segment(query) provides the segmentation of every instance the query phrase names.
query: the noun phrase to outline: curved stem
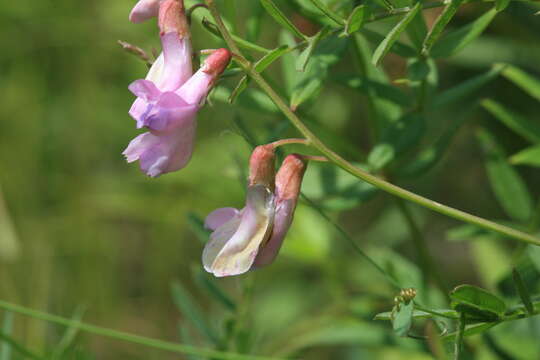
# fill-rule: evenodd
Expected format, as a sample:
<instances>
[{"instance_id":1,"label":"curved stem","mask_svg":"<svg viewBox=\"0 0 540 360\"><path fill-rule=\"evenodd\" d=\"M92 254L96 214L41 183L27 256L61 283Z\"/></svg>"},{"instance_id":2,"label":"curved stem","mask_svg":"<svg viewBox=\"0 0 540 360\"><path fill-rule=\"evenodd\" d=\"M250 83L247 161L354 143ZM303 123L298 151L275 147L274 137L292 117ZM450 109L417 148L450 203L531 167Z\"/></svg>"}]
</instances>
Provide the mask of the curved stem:
<instances>
[{"instance_id":1,"label":"curved stem","mask_svg":"<svg viewBox=\"0 0 540 360\"><path fill-rule=\"evenodd\" d=\"M304 160L309 161L323 162L327 162L329 161L326 157L322 156L304 155L300 155Z\"/></svg>"},{"instance_id":2,"label":"curved stem","mask_svg":"<svg viewBox=\"0 0 540 360\"><path fill-rule=\"evenodd\" d=\"M358 178L386 192L425 207L442 214L501 234L520 241L540 246L540 240L534 236L520 231L462 211L442 204L397 186L356 167L326 146L299 118L287 105L284 101L257 71L253 67L251 63L243 57L241 53L224 24L215 5L214 0L205 0L213 17L227 44L238 56L237 60L244 70L270 98L281 111L310 143L333 163Z\"/></svg>"},{"instance_id":3,"label":"curved stem","mask_svg":"<svg viewBox=\"0 0 540 360\"><path fill-rule=\"evenodd\" d=\"M299 138L292 138L288 139L283 139L272 142L271 145L275 148L279 147L280 146L292 144L300 144L308 146L310 145L309 141L305 139Z\"/></svg>"}]
</instances>

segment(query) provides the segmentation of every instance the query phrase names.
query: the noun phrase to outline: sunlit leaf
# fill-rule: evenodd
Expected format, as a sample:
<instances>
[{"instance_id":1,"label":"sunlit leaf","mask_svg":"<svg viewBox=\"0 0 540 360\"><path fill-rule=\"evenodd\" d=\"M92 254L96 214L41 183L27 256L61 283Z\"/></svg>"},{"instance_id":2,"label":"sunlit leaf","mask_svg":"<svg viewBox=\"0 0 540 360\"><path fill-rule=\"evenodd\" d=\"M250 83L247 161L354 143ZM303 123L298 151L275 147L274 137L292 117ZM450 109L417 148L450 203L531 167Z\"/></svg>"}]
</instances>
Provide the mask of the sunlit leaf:
<instances>
[{"instance_id":1,"label":"sunlit leaf","mask_svg":"<svg viewBox=\"0 0 540 360\"><path fill-rule=\"evenodd\" d=\"M388 50L400 56L407 58L416 56L417 54L416 50L409 45L402 42L397 39ZM364 27L360 32L370 43L376 44L380 44L385 40L385 36L370 30ZM372 63L373 56L369 63Z\"/></svg>"},{"instance_id":2,"label":"sunlit leaf","mask_svg":"<svg viewBox=\"0 0 540 360\"><path fill-rule=\"evenodd\" d=\"M525 149L511 156L509 160L511 164L518 165L528 165L538 167L540 167L540 145L535 145L537 146L532 146Z\"/></svg>"},{"instance_id":3,"label":"sunlit leaf","mask_svg":"<svg viewBox=\"0 0 540 360\"><path fill-rule=\"evenodd\" d=\"M376 49L373 54L372 63L377 66L384 57L392 47L402 33L407 27L408 25L417 14L420 10L422 6L420 1L416 3L416 4L400 21L386 36Z\"/></svg>"},{"instance_id":4,"label":"sunlit leaf","mask_svg":"<svg viewBox=\"0 0 540 360\"><path fill-rule=\"evenodd\" d=\"M512 274L517 291L523 303L525 308L530 316L534 315L534 309L531 298L530 294L518 270L514 268Z\"/></svg>"},{"instance_id":5,"label":"sunlit leaf","mask_svg":"<svg viewBox=\"0 0 540 360\"><path fill-rule=\"evenodd\" d=\"M306 48L301 52L297 59L296 63L296 67L297 71L303 72L306 68L307 64L320 40L328 33L328 28L324 28L318 32L315 36L308 38L308 44Z\"/></svg>"},{"instance_id":6,"label":"sunlit leaf","mask_svg":"<svg viewBox=\"0 0 540 360\"><path fill-rule=\"evenodd\" d=\"M346 35L350 35L355 32L361 29L363 25L366 18L367 11L365 5L360 5L354 8L346 22L345 29L344 31Z\"/></svg>"},{"instance_id":7,"label":"sunlit leaf","mask_svg":"<svg viewBox=\"0 0 540 360\"><path fill-rule=\"evenodd\" d=\"M510 0L495 0L495 9L498 11L502 11L506 9L510 2Z\"/></svg>"}]
</instances>

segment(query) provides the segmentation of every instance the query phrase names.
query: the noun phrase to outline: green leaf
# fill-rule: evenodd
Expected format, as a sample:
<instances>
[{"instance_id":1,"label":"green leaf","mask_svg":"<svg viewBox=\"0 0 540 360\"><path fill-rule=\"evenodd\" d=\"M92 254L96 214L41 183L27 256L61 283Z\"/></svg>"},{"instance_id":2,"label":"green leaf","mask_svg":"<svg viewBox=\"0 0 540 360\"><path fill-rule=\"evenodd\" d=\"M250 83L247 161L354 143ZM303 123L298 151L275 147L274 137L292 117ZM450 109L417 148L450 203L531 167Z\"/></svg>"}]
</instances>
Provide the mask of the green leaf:
<instances>
[{"instance_id":1,"label":"green leaf","mask_svg":"<svg viewBox=\"0 0 540 360\"><path fill-rule=\"evenodd\" d=\"M430 51L432 47L439 38L442 33L447 25L453 17L457 11L463 0L452 0L443 10L436 20L434 24L425 39L423 45L423 49L422 51L424 55L427 55Z\"/></svg>"},{"instance_id":2,"label":"green leaf","mask_svg":"<svg viewBox=\"0 0 540 360\"><path fill-rule=\"evenodd\" d=\"M51 359L61 359L62 357L73 343L79 331L78 327L71 326L66 329L62 338L59 343L56 347L51 356ZM78 306L75 310L71 319L75 322L80 322L84 315L85 311L85 306Z\"/></svg>"},{"instance_id":3,"label":"green leaf","mask_svg":"<svg viewBox=\"0 0 540 360\"><path fill-rule=\"evenodd\" d=\"M451 302L451 306L457 311L466 315L467 320L482 321L495 321L503 318L506 310L506 306L503 300L483 289L470 285L460 285L453 290L450 294Z\"/></svg>"},{"instance_id":4,"label":"green leaf","mask_svg":"<svg viewBox=\"0 0 540 360\"><path fill-rule=\"evenodd\" d=\"M293 110L297 109L301 104L316 97L321 89L324 81L328 74L328 68L339 60L342 53L346 47L347 43L345 39L328 38L320 41L319 45L315 50L304 72L297 72L296 75L293 90L291 96L290 105Z\"/></svg>"},{"instance_id":5,"label":"green leaf","mask_svg":"<svg viewBox=\"0 0 540 360\"><path fill-rule=\"evenodd\" d=\"M445 58L456 54L462 50L473 41L479 37L495 17L497 13L495 9L492 9L487 12L471 23L461 28L450 32L441 38L441 40L434 44L430 54L434 57Z\"/></svg>"},{"instance_id":6,"label":"green leaf","mask_svg":"<svg viewBox=\"0 0 540 360\"><path fill-rule=\"evenodd\" d=\"M404 114L404 115L384 129L381 138L381 144L387 144L391 146L393 150L392 158L394 154L400 155L409 150L420 141L425 131L425 120L423 115L415 112ZM388 150L385 150L386 155L390 153ZM386 163L387 163L392 159L389 159Z\"/></svg>"},{"instance_id":7,"label":"green leaf","mask_svg":"<svg viewBox=\"0 0 540 360\"><path fill-rule=\"evenodd\" d=\"M264 8L274 19L278 23L282 26L287 29L298 37L298 38L306 40L308 38L304 34L299 31L294 25L281 11L275 4L272 0L260 0L260 2Z\"/></svg>"},{"instance_id":8,"label":"green leaf","mask_svg":"<svg viewBox=\"0 0 540 360\"><path fill-rule=\"evenodd\" d=\"M233 34L232 33L232 38L239 47L248 50L259 52L266 53L270 52L270 50L250 42L239 37ZM203 27L211 33L219 38L223 39L219 30L216 25L211 22L205 18L203 18L202 23Z\"/></svg>"},{"instance_id":9,"label":"green leaf","mask_svg":"<svg viewBox=\"0 0 540 360\"><path fill-rule=\"evenodd\" d=\"M302 51L297 59L296 63L296 67L297 71L304 72L308 62L310 59L316 47L324 35L325 36L328 32L328 28L324 28L318 32L315 36L308 38L308 44L306 48Z\"/></svg>"},{"instance_id":10,"label":"green leaf","mask_svg":"<svg viewBox=\"0 0 540 360\"><path fill-rule=\"evenodd\" d=\"M368 163L373 171L380 170L393 160L395 155L395 151L393 146L385 143L380 143L382 144L378 144L373 148L368 157Z\"/></svg>"},{"instance_id":11,"label":"green leaf","mask_svg":"<svg viewBox=\"0 0 540 360\"><path fill-rule=\"evenodd\" d=\"M361 29L366 19L367 12L365 5L360 5L355 7L347 19L345 27L344 32L347 36Z\"/></svg>"},{"instance_id":12,"label":"green leaf","mask_svg":"<svg viewBox=\"0 0 540 360\"><path fill-rule=\"evenodd\" d=\"M308 169L308 176L305 176L302 188L302 192L319 205L325 209L337 211L353 208L370 199L377 193L377 189L368 183L359 180L347 172L339 168L325 164L312 163Z\"/></svg>"},{"instance_id":13,"label":"green leaf","mask_svg":"<svg viewBox=\"0 0 540 360\"><path fill-rule=\"evenodd\" d=\"M310 0L313 5L314 5L330 19L336 23L341 26L345 24L345 20L343 19L322 2L319 0Z\"/></svg>"},{"instance_id":14,"label":"green leaf","mask_svg":"<svg viewBox=\"0 0 540 360\"><path fill-rule=\"evenodd\" d=\"M537 146L532 146L525 149L511 156L509 160L511 164L518 165L528 165L536 167L540 167L540 145L535 145Z\"/></svg>"},{"instance_id":15,"label":"green leaf","mask_svg":"<svg viewBox=\"0 0 540 360\"><path fill-rule=\"evenodd\" d=\"M520 274L515 267L512 271L513 278L516 289L523 303L525 308L530 316L534 315L534 309L530 295L530 294Z\"/></svg>"},{"instance_id":16,"label":"green leaf","mask_svg":"<svg viewBox=\"0 0 540 360\"><path fill-rule=\"evenodd\" d=\"M195 303L190 295L184 288L180 282L175 281L171 285L172 298L174 303L182 314L186 318L205 336L216 345L220 343L219 338L214 330L208 325L202 312Z\"/></svg>"},{"instance_id":17,"label":"green leaf","mask_svg":"<svg viewBox=\"0 0 540 360\"><path fill-rule=\"evenodd\" d=\"M485 164L488 177L493 191L500 205L511 218L520 221L526 221L530 218L532 211L532 204L531 197L524 182L514 168L507 163L505 154L496 142L493 136L485 130L478 131L478 138L485 154L486 159Z\"/></svg>"},{"instance_id":18,"label":"green leaf","mask_svg":"<svg viewBox=\"0 0 540 360\"><path fill-rule=\"evenodd\" d=\"M405 15L400 21L387 35L384 39L375 50L373 56L372 63L377 66L398 39L402 32L406 29L408 25L421 9L421 2L417 2L410 12Z\"/></svg>"},{"instance_id":19,"label":"green leaf","mask_svg":"<svg viewBox=\"0 0 540 360\"><path fill-rule=\"evenodd\" d=\"M400 304L400 308L395 315L392 322L394 331L398 336L402 337L407 336L412 324L413 315L414 307L414 301L409 301L408 303L404 303Z\"/></svg>"},{"instance_id":20,"label":"green leaf","mask_svg":"<svg viewBox=\"0 0 540 360\"><path fill-rule=\"evenodd\" d=\"M441 107L456 103L465 99L470 98L472 94L492 81L497 78L499 74L503 71L503 66L494 66L493 68L486 72L464 81L457 85L438 94L433 100L431 107L435 110Z\"/></svg>"},{"instance_id":21,"label":"green leaf","mask_svg":"<svg viewBox=\"0 0 540 360\"><path fill-rule=\"evenodd\" d=\"M409 45L402 42L396 40L390 48L390 52L392 52L402 57L408 58L410 57L414 57L418 54L415 49ZM364 27L360 32L369 42L375 44L379 44L383 42L385 38L384 36L376 32L370 30Z\"/></svg>"},{"instance_id":22,"label":"green leaf","mask_svg":"<svg viewBox=\"0 0 540 360\"><path fill-rule=\"evenodd\" d=\"M490 99L486 99L481 102L482 106L498 120L500 121L509 128L527 140L533 143L540 143L540 125L516 113L509 110L502 105L495 101Z\"/></svg>"},{"instance_id":23,"label":"green leaf","mask_svg":"<svg viewBox=\"0 0 540 360\"><path fill-rule=\"evenodd\" d=\"M419 11L417 15L413 19L407 28L407 35L411 42L417 50L421 50L425 36L427 35L427 28L425 20L422 11Z\"/></svg>"},{"instance_id":24,"label":"green leaf","mask_svg":"<svg viewBox=\"0 0 540 360\"><path fill-rule=\"evenodd\" d=\"M506 65L502 75L519 87L527 93L532 97L540 101L540 80L532 76L518 68L514 66L510 65Z\"/></svg>"},{"instance_id":25,"label":"green leaf","mask_svg":"<svg viewBox=\"0 0 540 360\"><path fill-rule=\"evenodd\" d=\"M265 55L255 63L254 67L256 71L260 73L264 71L266 68L283 55L288 52L289 48L287 45L284 45L274 49L270 52ZM231 94L229 98L229 103L234 103L239 95L247 88L248 82L248 78L245 74L239 82Z\"/></svg>"},{"instance_id":26,"label":"green leaf","mask_svg":"<svg viewBox=\"0 0 540 360\"><path fill-rule=\"evenodd\" d=\"M430 319L438 317L431 313L419 310L414 310L412 315L413 319ZM454 310L446 309L434 309L433 311L442 315L445 317L451 317L457 319L459 318L459 313ZM393 312L383 312L378 314L373 319L376 320L391 321L393 317Z\"/></svg>"},{"instance_id":27,"label":"green leaf","mask_svg":"<svg viewBox=\"0 0 540 360\"><path fill-rule=\"evenodd\" d=\"M510 1L511 0L495 0L495 7L496 11L500 12L501 11L505 10L508 5L509 5Z\"/></svg>"},{"instance_id":28,"label":"green leaf","mask_svg":"<svg viewBox=\"0 0 540 360\"><path fill-rule=\"evenodd\" d=\"M526 251L528 256L536 268L539 273L540 271L540 247L538 246L529 245Z\"/></svg>"},{"instance_id":29,"label":"green leaf","mask_svg":"<svg viewBox=\"0 0 540 360\"><path fill-rule=\"evenodd\" d=\"M396 86L374 80L372 80L365 76L359 76L352 74L347 74L342 77L336 76L336 80L341 83L342 83L351 88L356 89L368 96L373 96L377 98L386 100L403 107L407 107L412 106L413 103L410 97Z\"/></svg>"}]
</instances>

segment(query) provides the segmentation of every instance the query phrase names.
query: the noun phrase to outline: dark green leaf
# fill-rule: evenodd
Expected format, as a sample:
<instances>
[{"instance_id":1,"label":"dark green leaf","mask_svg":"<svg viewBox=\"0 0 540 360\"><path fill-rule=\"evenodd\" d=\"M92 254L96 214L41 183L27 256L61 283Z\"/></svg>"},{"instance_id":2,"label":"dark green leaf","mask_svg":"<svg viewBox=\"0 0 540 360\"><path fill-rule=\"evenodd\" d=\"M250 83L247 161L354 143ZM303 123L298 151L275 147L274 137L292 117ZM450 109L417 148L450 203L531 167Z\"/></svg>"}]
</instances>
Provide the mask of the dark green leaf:
<instances>
[{"instance_id":1,"label":"dark green leaf","mask_svg":"<svg viewBox=\"0 0 540 360\"><path fill-rule=\"evenodd\" d=\"M419 11L413 19L407 28L407 35L411 42L417 50L421 50L424 38L427 34L427 28L422 11Z\"/></svg>"},{"instance_id":2,"label":"dark green leaf","mask_svg":"<svg viewBox=\"0 0 540 360\"><path fill-rule=\"evenodd\" d=\"M523 303L525 308L530 316L534 315L534 309L529 292L519 272L514 267L512 274L517 291Z\"/></svg>"},{"instance_id":3,"label":"dark green leaf","mask_svg":"<svg viewBox=\"0 0 540 360\"><path fill-rule=\"evenodd\" d=\"M421 2L418 2L400 21L387 35L374 52L372 62L374 65L378 65L394 44L398 39L401 34L407 27L407 26L418 13L422 7Z\"/></svg>"},{"instance_id":4,"label":"dark green leaf","mask_svg":"<svg viewBox=\"0 0 540 360\"><path fill-rule=\"evenodd\" d=\"M518 68L514 66L510 65L506 65L502 75L526 92L531 96L539 101L540 101L540 80L532 76Z\"/></svg>"},{"instance_id":5,"label":"dark green leaf","mask_svg":"<svg viewBox=\"0 0 540 360\"><path fill-rule=\"evenodd\" d=\"M392 123L386 128L381 136L381 143L391 144L394 149L395 154L399 155L409 150L413 146L417 144L420 140L425 131L425 119L423 115L415 112L411 112L403 115L400 119Z\"/></svg>"},{"instance_id":6,"label":"dark green leaf","mask_svg":"<svg viewBox=\"0 0 540 360\"><path fill-rule=\"evenodd\" d=\"M430 54L434 57L449 57L456 54L462 50L473 41L479 37L491 22L497 13L494 8L487 12L471 23L461 28L450 32L444 36L441 40L434 44Z\"/></svg>"},{"instance_id":7,"label":"dark green leaf","mask_svg":"<svg viewBox=\"0 0 540 360\"><path fill-rule=\"evenodd\" d=\"M259 73L263 71L276 60L288 51L289 47L285 45L279 47L274 49L270 52L265 55L255 63L254 68ZM229 103L235 103L236 99L247 87L248 82L248 78L245 74L239 82L231 94L229 98Z\"/></svg>"},{"instance_id":8,"label":"dark green leaf","mask_svg":"<svg viewBox=\"0 0 540 360\"><path fill-rule=\"evenodd\" d=\"M393 146L385 143L381 143L376 145L370 153L368 157L368 163L373 171L380 170L393 160L395 155L395 151Z\"/></svg>"},{"instance_id":9,"label":"dark green leaf","mask_svg":"<svg viewBox=\"0 0 540 360\"><path fill-rule=\"evenodd\" d=\"M486 72L470 79L466 80L455 86L442 92L435 97L431 105L432 109L438 109L443 106L449 105L470 97L475 92L490 82L497 78L503 69L503 66L494 66L493 68Z\"/></svg>"},{"instance_id":10,"label":"dark green leaf","mask_svg":"<svg viewBox=\"0 0 540 360\"><path fill-rule=\"evenodd\" d=\"M336 80L354 89L357 89L368 96L372 95L380 99L384 99L403 107L408 107L412 105L412 101L408 95L396 86L372 80L366 77L348 74L341 77L336 77Z\"/></svg>"},{"instance_id":11,"label":"dark green leaf","mask_svg":"<svg viewBox=\"0 0 540 360\"><path fill-rule=\"evenodd\" d=\"M195 303L189 293L185 289L180 282L173 282L171 285L172 297L174 303L182 314L187 319L204 335L215 344L219 344L219 338L214 330L210 327L206 321L203 313Z\"/></svg>"},{"instance_id":12,"label":"dark green leaf","mask_svg":"<svg viewBox=\"0 0 540 360\"><path fill-rule=\"evenodd\" d=\"M518 165L528 165L538 167L540 167L540 145L536 145L527 148L511 156L509 160L511 164Z\"/></svg>"},{"instance_id":13,"label":"dark green leaf","mask_svg":"<svg viewBox=\"0 0 540 360\"><path fill-rule=\"evenodd\" d=\"M480 104L497 119L509 128L529 141L535 143L540 143L540 125L518 114L507 109L501 104L490 99L486 99Z\"/></svg>"},{"instance_id":14,"label":"dark green leaf","mask_svg":"<svg viewBox=\"0 0 540 360\"><path fill-rule=\"evenodd\" d=\"M434 24L425 39L423 45L423 53L428 54L435 43L437 41L447 25L453 17L457 11L463 0L452 0L443 10L436 20Z\"/></svg>"},{"instance_id":15,"label":"dark green leaf","mask_svg":"<svg viewBox=\"0 0 540 360\"><path fill-rule=\"evenodd\" d=\"M367 11L365 5L360 5L355 7L351 13L346 23L344 31L346 35L350 35L355 32L361 29L363 25L366 18Z\"/></svg>"},{"instance_id":16,"label":"dark green leaf","mask_svg":"<svg viewBox=\"0 0 540 360\"><path fill-rule=\"evenodd\" d=\"M510 1L511 0L495 0L495 8L497 11L501 11L505 10L508 5L509 5Z\"/></svg>"},{"instance_id":17,"label":"dark green leaf","mask_svg":"<svg viewBox=\"0 0 540 360\"><path fill-rule=\"evenodd\" d=\"M400 304L400 308L396 313L394 317L392 322L394 331L398 336L402 337L407 336L412 324L413 315L414 307L414 301L409 301L408 303L404 303Z\"/></svg>"},{"instance_id":18,"label":"dark green leaf","mask_svg":"<svg viewBox=\"0 0 540 360\"><path fill-rule=\"evenodd\" d=\"M468 321L495 321L503 317L506 310L506 305L501 299L483 289L470 285L460 285L453 290L450 294L452 308L461 313L464 313Z\"/></svg>"},{"instance_id":19,"label":"dark green leaf","mask_svg":"<svg viewBox=\"0 0 540 360\"><path fill-rule=\"evenodd\" d=\"M486 160L485 162L487 174L493 191L500 205L511 218L520 221L528 221L532 212L532 206L531 197L524 182L514 168L507 163L506 156L496 142L493 136L484 130L478 132L478 137L485 154Z\"/></svg>"},{"instance_id":20,"label":"dark green leaf","mask_svg":"<svg viewBox=\"0 0 540 360\"><path fill-rule=\"evenodd\" d=\"M292 32L296 36L301 39L306 39L306 36L297 29L294 25L281 11L275 4L272 0L260 0L262 5L269 14L271 16L281 25L285 28Z\"/></svg>"}]
</instances>

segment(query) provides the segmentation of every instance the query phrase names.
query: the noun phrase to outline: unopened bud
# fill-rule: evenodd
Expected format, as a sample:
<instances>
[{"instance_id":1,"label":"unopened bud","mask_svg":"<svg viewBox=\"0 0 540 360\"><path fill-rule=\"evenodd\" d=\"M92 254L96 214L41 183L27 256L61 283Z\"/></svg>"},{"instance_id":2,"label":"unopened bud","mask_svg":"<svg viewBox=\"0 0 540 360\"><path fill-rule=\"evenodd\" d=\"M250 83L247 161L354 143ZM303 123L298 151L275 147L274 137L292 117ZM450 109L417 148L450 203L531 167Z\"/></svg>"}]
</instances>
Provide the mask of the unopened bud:
<instances>
[{"instance_id":1,"label":"unopened bud","mask_svg":"<svg viewBox=\"0 0 540 360\"><path fill-rule=\"evenodd\" d=\"M249 166L249 186L259 185L263 185L272 191L274 190L275 168L274 161L275 163L275 156L274 147L271 145L261 145L254 149L251 156Z\"/></svg>"},{"instance_id":2,"label":"unopened bud","mask_svg":"<svg viewBox=\"0 0 540 360\"><path fill-rule=\"evenodd\" d=\"M189 37L189 25L186 16L183 0L164 0L160 5L158 23L162 34L173 32L177 32L180 38Z\"/></svg>"},{"instance_id":3,"label":"unopened bud","mask_svg":"<svg viewBox=\"0 0 540 360\"><path fill-rule=\"evenodd\" d=\"M298 154L291 154L286 157L277 173L275 182L276 186L276 194L278 202L285 200L292 200L296 201L299 195L303 177L307 167L306 161Z\"/></svg>"},{"instance_id":4,"label":"unopened bud","mask_svg":"<svg viewBox=\"0 0 540 360\"><path fill-rule=\"evenodd\" d=\"M206 59L202 68L204 72L211 75L216 78L223 72L228 65L231 59L231 55L230 51L224 48L216 49L211 55L209 55Z\"/></svg>"}]
</instances>

